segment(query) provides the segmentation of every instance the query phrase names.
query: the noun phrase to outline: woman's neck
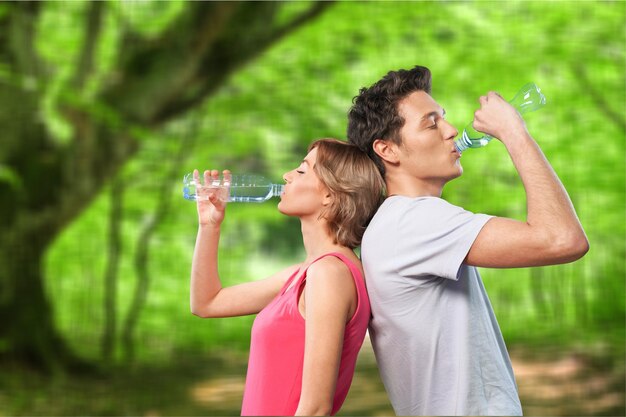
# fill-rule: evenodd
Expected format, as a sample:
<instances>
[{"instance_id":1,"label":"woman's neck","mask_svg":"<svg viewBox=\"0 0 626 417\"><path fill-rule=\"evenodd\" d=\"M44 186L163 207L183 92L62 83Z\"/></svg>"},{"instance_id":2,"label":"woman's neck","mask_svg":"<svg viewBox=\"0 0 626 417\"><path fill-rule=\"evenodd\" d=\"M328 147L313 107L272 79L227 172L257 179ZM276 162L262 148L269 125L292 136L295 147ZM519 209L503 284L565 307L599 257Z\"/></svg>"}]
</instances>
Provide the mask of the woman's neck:
<instances>
[{"instance_id":1,"label":"woman's neck","mask_svg":"<svg viewBox=\"0 0 626 417\"><path fill-rule=\"evenodd\" d=\"M340 252L345 253L351 249L334 242L333 239L328 231L328 225L324 220L312 219L307 219L301 218L301 225L304 248L307 256L305 263L307 264L324 254L331 252Z\"/></svg>"}]
</instances>

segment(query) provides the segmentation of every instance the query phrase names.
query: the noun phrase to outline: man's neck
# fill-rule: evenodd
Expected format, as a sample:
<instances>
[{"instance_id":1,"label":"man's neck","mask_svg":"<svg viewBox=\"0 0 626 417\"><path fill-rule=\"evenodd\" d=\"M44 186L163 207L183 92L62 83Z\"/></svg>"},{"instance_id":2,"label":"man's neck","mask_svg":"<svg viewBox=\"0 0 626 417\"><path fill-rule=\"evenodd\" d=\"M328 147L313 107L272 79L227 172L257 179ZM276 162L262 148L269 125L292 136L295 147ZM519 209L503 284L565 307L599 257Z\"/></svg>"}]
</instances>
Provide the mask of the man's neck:
<instances>
[{"instance_id":1,"label":"man's neck","mask_svg":"<svg viewBox=\"0 0 626 417\"><path fill-rule=\"evenodd\" d=\"M427 196L436 197L441 197L442 192L445 182L432 180L428 181L406 175L388 173L385 177L387 192L388 196L397 195L412 197L423 197Z\"/></svg>"}]
</instances>

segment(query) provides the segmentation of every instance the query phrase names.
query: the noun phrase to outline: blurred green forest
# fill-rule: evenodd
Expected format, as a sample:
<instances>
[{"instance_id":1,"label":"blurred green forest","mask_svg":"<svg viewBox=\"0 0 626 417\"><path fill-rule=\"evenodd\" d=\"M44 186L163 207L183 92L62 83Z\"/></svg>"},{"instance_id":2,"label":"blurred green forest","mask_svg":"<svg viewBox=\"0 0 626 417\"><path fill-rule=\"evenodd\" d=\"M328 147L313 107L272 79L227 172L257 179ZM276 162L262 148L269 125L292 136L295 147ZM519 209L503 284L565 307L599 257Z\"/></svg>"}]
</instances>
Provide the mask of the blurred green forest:
<instances>
[{"instance_id":1,"label":"blurred green forest","mask_svg":"<svg viewBox=\"0 0 626 417\"><path fill-rule=\"evenodd\" d=\"M569 192L590 241L591 251L578 262L561 266L507 270L480 270L519 377L516 363L538 360L545 372L570 357L612 380L568 392L566 397L549 397L550 408L534 408L518 380L526 414L580 415L624 413L626 189L626 3L619 1L341 2L213 3L150 1L99 2L65 1L32 5L0 4L0 37L13 53L0 49L0 100L6 139L0 140L0 199L3 230L0 241L0 355L38 341L14 336L9 329L18 309L27 320L13 327L26 334L36 332L38 320L46 321L86 372L76 373L38 360L0 361L0 414L51 415L178 415L238 413L240 381L244 375L252 317L200 320L189 312L189 273L197 226L195 205L182 198L182 176L197 167L261 174L276 181L298 164L312 140L323 137L345 138L347 112L359 88L372 84L389 70L424 65L433 72L433 96L446 110L448 120L460 129L472 119L479 95L493 89L511 98L524 83L534 81L548 98L544 109L524 116L528 127ZM220 270L225 286L263 277L302 258L299 221L281 216L273 200L263 204L230 204L222 230ZM485 148L463 154L464 175L447 186L443 198L473 211L524 220L525 198L522 185L503 146L495 140ZM391 413L379 382L372 358L366 354L343 412L362 415ZM39 271L48 310L33 310L28 294L17 297L22 268ZM56 226L28 227L59 198ZM72 155L73 171L45 171L53 154ZM25 247L43 229L50 239L37 244L43 260L30 264ZM199 58L191 54L205 46L194 35L203 33L223 48ZM189 391L186 378L206 379L224 377L218 385ZM20 138L37 125L43 139L32 143ZM608 398L606 403L577 407L591 397ZM149 60L167 47L170 55L158 62ZM44 355L49 342L41 342L32 355ZM37 55L38 66L18 65ZM24 100L32 104L30 113L23 110ZM197 399L213 395L217 403ZM138 44L142 55L130 55Z\"/></svg>"}]
</instances>

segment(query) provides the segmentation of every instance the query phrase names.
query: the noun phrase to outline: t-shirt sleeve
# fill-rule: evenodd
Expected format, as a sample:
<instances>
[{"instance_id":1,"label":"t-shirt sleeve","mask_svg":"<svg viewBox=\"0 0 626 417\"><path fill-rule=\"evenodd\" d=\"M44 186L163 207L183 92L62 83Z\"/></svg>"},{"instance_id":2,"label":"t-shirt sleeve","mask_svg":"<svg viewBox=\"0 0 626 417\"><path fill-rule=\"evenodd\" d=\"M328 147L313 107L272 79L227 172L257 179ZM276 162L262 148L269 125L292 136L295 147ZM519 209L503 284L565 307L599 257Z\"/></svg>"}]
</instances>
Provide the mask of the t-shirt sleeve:
<instances>
[{"instance_id":1,"label":"t-shirt sleeve","mask_svg":"<svg viewBox=\"0 0 626 417\"><path fill-rule=\"evenodd\" d=\"M399 216L397 225L400 238L397 243L398 272L405 277L420 278L430 276L436 276L456 280L462 263L483 226L492 217L484 214L475 214L464 209L453 205L440 198L418 198L410 201Z\"/></svg>"}]
</instances>

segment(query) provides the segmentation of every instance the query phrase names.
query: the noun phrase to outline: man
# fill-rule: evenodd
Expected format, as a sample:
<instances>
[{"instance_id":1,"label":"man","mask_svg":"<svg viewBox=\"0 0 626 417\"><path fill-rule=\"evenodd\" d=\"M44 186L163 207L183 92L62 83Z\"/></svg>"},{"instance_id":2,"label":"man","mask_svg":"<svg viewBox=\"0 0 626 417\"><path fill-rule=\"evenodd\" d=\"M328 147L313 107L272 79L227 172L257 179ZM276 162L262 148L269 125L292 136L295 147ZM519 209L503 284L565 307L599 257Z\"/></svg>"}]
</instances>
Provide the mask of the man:
<instances>
[{"instance_id":1,"label":"man","mask_svg":"<svg viewBox=\"0 0 626 417\"><path fill-rule=\"evenodd\" d=\"M480 109L475 112L474 128L499 139L505 146L523 182L527 199L527 221L471 213L440 198L445 183L462 175L461 157L452 142L459 132L445 119L445 111L431 96L431 74L427 68L418 66L410 70L392 71L372 86L361 90L349 113L348 138L375 161L386 181L388 196L367 228L361 250L372 310L370 332L381 375L395 412L400 415L521 415L522 411L510 360L495 317L476 267L504 268L537 266L571 262L583 256L588 251L588 242L566 191L515 109L493 91L480 98Z\"/></svg>"}]
</instances>

